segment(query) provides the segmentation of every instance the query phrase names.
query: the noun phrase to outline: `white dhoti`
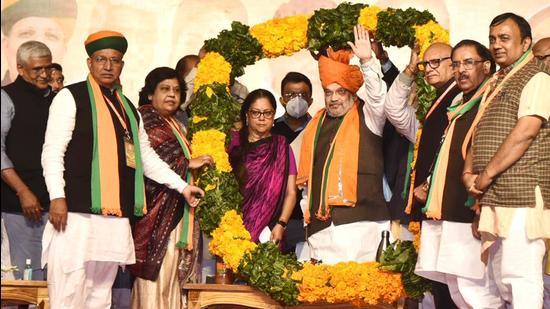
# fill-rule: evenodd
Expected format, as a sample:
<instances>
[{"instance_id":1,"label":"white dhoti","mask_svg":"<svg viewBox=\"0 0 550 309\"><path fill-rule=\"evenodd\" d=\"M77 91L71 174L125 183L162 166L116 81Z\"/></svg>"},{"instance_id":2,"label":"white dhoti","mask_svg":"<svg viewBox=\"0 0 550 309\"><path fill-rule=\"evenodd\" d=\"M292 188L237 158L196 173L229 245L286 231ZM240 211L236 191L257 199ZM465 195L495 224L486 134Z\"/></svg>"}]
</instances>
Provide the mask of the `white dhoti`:
<instances>
[{"instance_id":1,"label":"white dhoti","mask_svg":"<svg viewBox=\"0 0 550 309\"><path fill-rule=\"evenodd\" d=\"M441 282L448 285L452 299L459 308L501 308L505 304L498 294L497 287L487 274L486 267L482 262L479 255L481 251L481 242L474 238L471 233L471 224L446 221L433 221L429 220L422 223L419 255L416 266L415 273L428 279Z\"/></svg>"},{"instance_id":2,"label":"white dhoti","mask_svg":"<svg viewBox=\"0 0 550 309\"><path fill-rule=\"evenodd\" d=\"M48 289L51 307L55 309L62 308L110 308L111 302L111 289L117 273L118 266L136 263L132 234L128 219L124 218L68 212L67 225L65 232L57 232L48 221L44 232L43 241L42 263L48 265Z\"/></svg>"},{"instance_id":3,"label":"white dhoti","mask_svg":"<svg viewBox=\"0 0 550 309\"><path fill-rule=\"evenodd\" d=\"M543 271L542 266L545 253L545 244L543 239L530 240L527 236L526 221L526 208L518 208L515 212L508 234L506 238L498 237L489 249L489 258L488 262L489 274L496 283L498 287L501 297L506 301L512 303L513 308L542 308L543 302Z\"/></svg>"},{"instance_id":4,"label":"white dhoti","mask_svg":"<svg viewBox=\"0 0 550 309\"><path fill-rule=\"evenodd\" d=\"M386 221L362 221L353 223L338 225L331 224L330 226L312 235L308 238L309 246L309 251L312 258L319 260L326 264L333 264L350 261L361 262L375 261L377 249L381 239L381 235L384 230L390 231L390 220Z\"/></svg>"}]
</instances>

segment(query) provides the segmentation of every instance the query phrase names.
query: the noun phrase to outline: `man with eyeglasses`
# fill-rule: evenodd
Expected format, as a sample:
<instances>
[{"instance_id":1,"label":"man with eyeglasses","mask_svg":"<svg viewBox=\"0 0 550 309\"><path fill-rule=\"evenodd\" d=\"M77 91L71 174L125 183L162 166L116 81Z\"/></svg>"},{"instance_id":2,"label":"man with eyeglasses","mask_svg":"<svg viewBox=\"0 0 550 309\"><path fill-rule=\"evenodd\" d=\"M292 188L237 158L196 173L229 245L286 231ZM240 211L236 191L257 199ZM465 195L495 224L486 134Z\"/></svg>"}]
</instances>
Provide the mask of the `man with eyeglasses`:
<instances>
[{"instance_id":1,"label":"man with eyeglasses","mask_svg":"<svg viewBox=\"0 0 550 309\"><path fill-rule=\"evenodd\" d=\"M530 26L524 18L512 13L504 13L494 18L490 24L489 33L489 48L500 69L493 77L481 103L479 116L470 152L465 164L463 181L467 190L479 200L481 211L478 229L481 235L483 259L488 259L489 275L493 277L499 289L500 296L515 308L541 308L543 303L543 283L542 264L546 249L545 244L550 237L550 127L548 123L550 116L550 97L547 92L550 87L550 66L534 57L530 49L532 39Z\"/></svg>"},{"instance_id":2,"label":"man with eyeglasses","mask_svg":"<svg viewBox=\"0 0 550 309\"><path fill-rule=\"evenodd\" d=\"M40 244L48 216L49 200L40 160L40 156L48 117L48 111L52 98L52 93L48 83L50 77L52 60L51 52L45 44L35 41L29 41L22 44L18 49L16 54L18 75L14 82L1 88L1 166L2 184L1 189L2 211L8 237L11 261L19 268L15 275L15 279L22 279L26 259L31 259L34 280L43 280L44 276L41 265L41 248Z\"/></svg>"},{"instance_id":3,"label":"man with eyeglasses","mask_svg":"<svg viewBox=\"0 0 550 309\"><path fill-rule=\"evenodd\" d=\"M43 237L43 263L48 263L48 292L52 308L109 308L111 304L111 290L119 265L135 264L135 255L129 219L141 216L147 211L144 198L144 176L180 192L191 206L195 207L204 193L201 189L186 183L163 162L151 147L140 117L132 103L123 95L118 81L124 65L123 57L128 45L126 38L120 33L112 31L100 31L90 35L84 43L88 57L87 62L90 73L85 81L66 86L57 94L51 106L42 153L42 165L51 202L49 218Z\"/></svg>"},{"instance_id":4,"label":"man with eyeglasses","mask_svg":"<svg viewBox=\"0 0 550 309\"><path fill-rule=\"evenodd\" d=\"M285 109L285 114L274 121L274 125L271 131L272 133L284 136L290 145L304 129L311 119L308 109L313 102L312 93L312 84L309 78L303 74L296 72L288 72L281 82L281 96L278 100ZM284 233L283 242L283 252L286 253L295 251L297 244L305 241L305 237L303 225L303 214L300 205L300 198L298 198L292 214L288 222ZM301 197L303 191L297 190L297 196Z\"/></svg>"},{"instance_id":5,"label":"man with eyeglasses","mask_svg":"<svg viewBox=\"0 0 550 309\"><path fill-rule=\"evenodd\" d=\"M474 121L489 78L495 70L495 63L488 49L478 42L471 40L463 40L454 47L451 54L452 67L457 84L462 92L447 110L449 122L437 151L433 167L430 172L430 185L425 206L422 210L428 218L422 222L421 243L415 273L431 280L447 284L452 299L458 308L502 308L504 304L493 281L488 277L485 266L479 258L481 243L471 233L475 215L474 201L469 201L468 193L461 183L466 147L469 143Z\"/></svg>"},{"instance_id":6,"label":"man with eyeglasses","mask_svg":"<svg viewBox=\"0 0 550 309\"><path fill-rule=\"evenodd\" d=\"M381 232L390 229L389 212L384 199L382 186L383 168L382 141L381 137L384 124L383 105L386 91L379 62L373 55L368 33L361 25L354 28L355 43L349 43L354 53L360 60L361 68L348 64L352 54L346 50L334 51L330 48L326 56L321 56L319 60L320 77L325 95L325 107L316 114L305 129L301 150L297 182L298 188L304 188L304 197L302 202L306 226L306 237L310 251L310 257L328 264L349 261L365 262L375 260L377 246L381 238ZM356 94L364 82L367 92L366 102L360 101Z\"/></svg>"},{"instance_id":7,"label":"man with eyeglasses","mask_svg":"<svg viewBox=\"0 0 550 309\"><path fill-rule=\"evenodd\" d=\"M407 189L407 206L406 211L409 215L411 221L420 221L427 218L421 211L425 204L431 166L433 165L441 139L448 124L447 109L460 92L453 77L453 72L451 66L451 55L452 47L443 43L434 43L425 51L422 62L419 58L417 46L412 50L410 61L405 70L400 73L388 91L384 107L385 115L399 133L406 137L412 143L418 145L418 152L414 169L408 172L416 177L410 177L410 183L406 184ZM425 80L436 89L436 96L423 119L416 119L417 107L410 103L410 98L413 94L413 83L418 71L423 71ZM433 281L433 291L436 308L457 308L452 300L447 286L441 282Z\"/></svg>"}]
</instances>

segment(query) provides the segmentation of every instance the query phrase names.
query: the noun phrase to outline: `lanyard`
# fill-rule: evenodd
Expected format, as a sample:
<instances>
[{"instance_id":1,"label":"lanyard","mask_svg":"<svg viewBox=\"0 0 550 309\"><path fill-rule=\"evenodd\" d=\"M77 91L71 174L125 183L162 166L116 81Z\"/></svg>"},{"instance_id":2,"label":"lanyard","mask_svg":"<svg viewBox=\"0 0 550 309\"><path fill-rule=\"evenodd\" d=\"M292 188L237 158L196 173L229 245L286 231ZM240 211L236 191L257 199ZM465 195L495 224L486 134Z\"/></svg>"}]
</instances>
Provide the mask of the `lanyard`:
<instances>
[{"instance_id":1,"label":"lanyard","mask_svg":"<svg viewBox=\"0 0 550 309\"><path fill-rule=\"evenodd\" d=\"M105 101L106 101L113 112L114 112L118 119L125 132L125 134L126 138L130 139L130 135L127 126L126 114L124 112L124 107L120 104L119 104L121 107L123 111L122 117L121 115L115 107L113 103L105 96L104 97Z\"/></svg>"}]
</instances>

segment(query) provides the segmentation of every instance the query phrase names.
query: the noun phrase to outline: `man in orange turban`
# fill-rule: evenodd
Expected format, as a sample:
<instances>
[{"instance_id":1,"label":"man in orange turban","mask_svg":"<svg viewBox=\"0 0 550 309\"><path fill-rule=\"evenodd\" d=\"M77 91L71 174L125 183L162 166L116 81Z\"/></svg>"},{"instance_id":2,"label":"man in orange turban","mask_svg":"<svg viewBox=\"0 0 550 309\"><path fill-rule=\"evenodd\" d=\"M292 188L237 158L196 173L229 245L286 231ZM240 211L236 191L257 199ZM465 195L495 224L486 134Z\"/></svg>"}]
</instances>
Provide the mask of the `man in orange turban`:
<instances>
[{"instance_id":1,"label":"man in orange turban","mask_svg":"<svg viewBox=\"0 0 550 309\"><path fill-rule=\"evenodd\" d=\"M373 56L368 33L362 26L355 26L354 31L355 43L348 42L353 52L345 50L334 51L329 49L326 57L320 56L319 65L321 81L325 94L325 108L319 111L310 122L304 132L297 183L308 195L301 201L304 208L304 218L307 225L306 236L310 245L311 257L329 264L345 261L367 262L375 260L377 246L380 241L381 232L390 228L390 215L383 196L382 181L383 174L382 133L385 119L383 109L386 92L386 87L378 60ZM356 93L364 83L367 94L364 101L359 99ZM348 64L354 54L359 58L361 67Z\"/></svg>"}]
</instances>

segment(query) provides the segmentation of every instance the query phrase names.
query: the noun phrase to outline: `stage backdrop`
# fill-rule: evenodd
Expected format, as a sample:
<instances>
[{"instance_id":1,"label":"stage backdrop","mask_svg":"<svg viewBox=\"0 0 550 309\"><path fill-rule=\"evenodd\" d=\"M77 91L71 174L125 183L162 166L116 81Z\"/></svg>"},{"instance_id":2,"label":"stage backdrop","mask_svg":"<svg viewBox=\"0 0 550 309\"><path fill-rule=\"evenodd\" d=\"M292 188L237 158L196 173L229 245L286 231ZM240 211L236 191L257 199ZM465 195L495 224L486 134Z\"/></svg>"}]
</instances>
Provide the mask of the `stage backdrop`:
<instances>
[{"instance_id":1,"label":"stage backdrop","mask_svg":"<svg viewBox=\"0 0 550 309\"><path fill-rule=\"evenodd\" d=\"M52 50L55 62L62 64L67 84L83 80L87 75L86 56L83 43L89 33L103 29L108 29L121 32L128 38L129 46L121 79L125 94L135 103L147 72L158 66L174 66L183 55L197 54L204 40L215 37L219 31L229 28L231 21L240 21L250 26L277 17L283 17L300 14L310 14L317 8L332 8L342 1L336 0L132 0L2 0L2 64L1 69L3 85L16 77L15 52L21 43L33 39L45 42ZM535 39L550 36L550 6L546 0L499 1L495 0L480 1L476 0L419 0L415 1L397 0L364 1L362 2L383 7L406 8L411 5L420 10L429 9L441 24L449 29L452 44L467 38L488 44L488 25L493 17L503 12L512 11L525 17L531 22ZM276 97L280 97L280 80L289 71L303 72L312 79L314 90L314 107L309 111L314 112L324 104L316 63L306 50L290 57L281 57L272 60L264 59L246 69L246 74L238 79L251 90L262 87L271 90ZM409 48L388 48L390 59L400 68L404 68L409 58ZM282 114L282 108L278 108L278 115Z\"/></svg>"}]
</instances>

